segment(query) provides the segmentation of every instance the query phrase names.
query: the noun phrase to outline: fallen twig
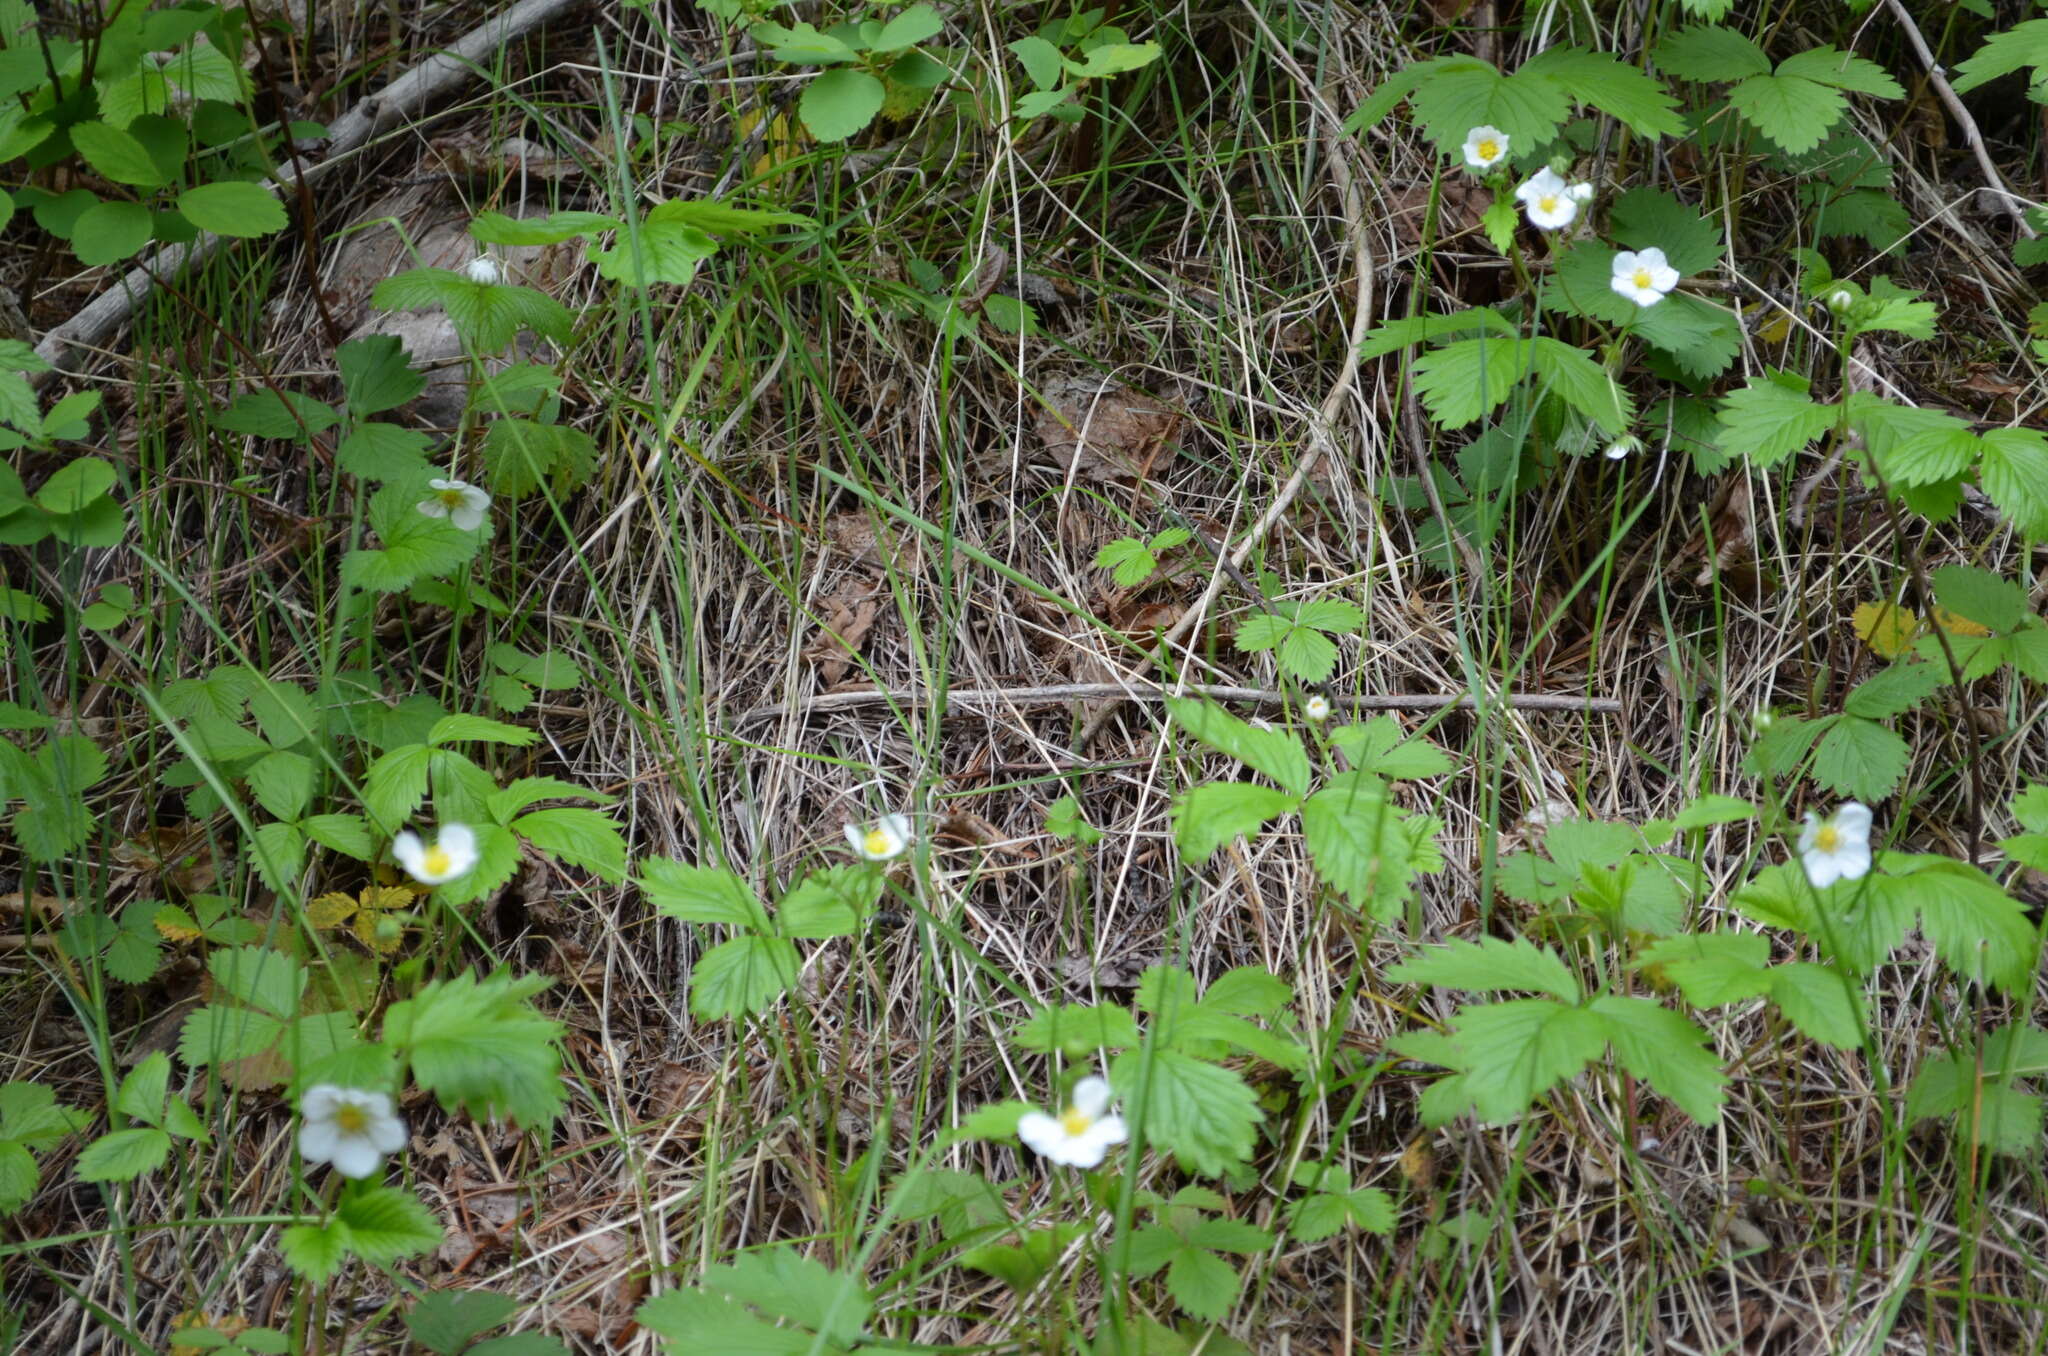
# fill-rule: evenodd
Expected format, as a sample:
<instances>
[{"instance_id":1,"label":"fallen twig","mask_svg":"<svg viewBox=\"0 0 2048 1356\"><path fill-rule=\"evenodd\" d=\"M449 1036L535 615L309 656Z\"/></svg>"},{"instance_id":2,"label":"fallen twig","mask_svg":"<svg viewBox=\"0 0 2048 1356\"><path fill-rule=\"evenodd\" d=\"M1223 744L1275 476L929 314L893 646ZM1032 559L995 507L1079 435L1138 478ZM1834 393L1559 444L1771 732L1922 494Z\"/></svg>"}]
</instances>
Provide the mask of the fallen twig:
<instances>
[{"instance_id":1,"label":"fallen twig","mask_svg":"<svg viewBox=\"0 0 2048 1356\"><path fill-rule=\"evenodd\" d=\"M416 113L426 103L473 76L480 61L498 47L582 2L578 0L521 0L355 105L330 125L326 155L319 163L281 167L269 187L274 191L295 188L333 168L375 136ZM194 241L163 247L63 323L51 329L37 346L37 354L56 369L75 351L100 347L125 324L160 282L210 258L227 241L222 237L202 232ZM53 371L34 374L31 379L39 385L56 375Z\"/></svg>"},{"instance_id":2,"label":"fallen twig","mask_svg":"<svg viewBox=\"0 0 2048 1356\"><path fill-rule=\"evenodd\" d=\"M1032 704L1072 700L1160 700L1181 695L1274 706L1300 702L1302 696L1272 689L1210 684L1187 684L1171 688L1132 682L1092 682L1006 688L953 688L946 693L947 706ZM805 715L866 705L899 704L924 705L933 695L925 689L875 689L820 694L789 705L762 705L743 712L732 722L738 727L783 714ZM1435 694L1397 693L1329 694L1331 705L1359 710L1416 709L1420 710L1471 709L1479 705L1470 692ZM1490 697L1487 704L1522 710L1619 714L1626 709L1620 699L1547 693L1512 693Z\"/></svg>"},{"instance_id":3,"label":"fallen twig","mask_svg":"<svg viewBox=\"0 0 2048 1356\"><path fill-rule=\"evenodd\" d=\"M2014 219L2020 231L2029 239L2038 235L2025 217L2026 202L2007 187L1989 155L1975 122L1946 78L1945 70L1937 61L1914 20L1899 0L1887 0L1887 8L1902 28L1940 101L1959 126L1986 182L1999 206Z\"/></svg>"}]
</instances>

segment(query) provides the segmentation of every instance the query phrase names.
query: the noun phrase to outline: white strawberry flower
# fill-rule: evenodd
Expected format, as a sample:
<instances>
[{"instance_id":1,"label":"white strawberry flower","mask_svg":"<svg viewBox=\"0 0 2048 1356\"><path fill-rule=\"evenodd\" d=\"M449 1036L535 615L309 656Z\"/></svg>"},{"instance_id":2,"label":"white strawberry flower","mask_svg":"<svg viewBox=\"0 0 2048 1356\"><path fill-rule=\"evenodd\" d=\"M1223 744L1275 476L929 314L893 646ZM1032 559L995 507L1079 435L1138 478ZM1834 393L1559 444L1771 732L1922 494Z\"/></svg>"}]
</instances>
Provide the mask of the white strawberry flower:
<instances>
[{"instance_id":1,"label":"white strawberry flower","mask_svg":"<svg viewBox=\"0 0 2048 1356\"><path fill-rule=\"evenodd\" d=\"M474 830L461 823L442 824L433 842L428 844L412 831L403 831L393 839L392 854L411 877L422 884L437 885L458 878L473 869L479 857Z\"/></svg>"},{"instance_id":2,"label":"white strawberry flower","mask_svg":"<svg viewBox=\"0 0 2048 1356\"><path fill-rule=\"evenodd\" d=\"M1833 312L1838 315L1845 313L1854 305L1856 299L1853 293L1845 288L1839 288L1832 292L1826 300L1827 307Z\"/></svg>"},{"instance_id":3,"label":"white strawberry flower","mask_svg":"<svg viewBox=\"0 0 2048 1356\"><path fill-rule=\"evenodd\" d=\"M1310 721L1320 723L1328 719L1332 710L1332 705L1328 698L1320 694L1309 696L1304 704L1304 713Z\"/></svg>"},{"instance_id":4,"label":"white strawberry flower","mask_svg":"<svg viewBox=\"0 0 2048 1356\"><path fill-rule=\"evenodd\" d=\"M447 517L456 528L463 531L473 531L480 527L491 502L491 496L482 489L459 480L435 478L429 481L430 497L419 502L416 507L420 513L431 518Z\"/></svg>"},{"instance_id":5,"label":"white strawberry flower","mask_svg":"<svg viewBox=\"0 0 2048 1356\"><path fill-rule=\"evenodd\" d=\"M1625 436L1610 442L1604 450L1604 456L1610 460L1622 460L1640 449L1642 445L1640 439L1630 436Z\"/></svg>"},{"instance_id":6,"label":"white strawberry flower","mask_svg":"<svg viewBox=\"0 0 2048 1356\"><path fill-rule=\"evenodd\" d=\"M395 1113L391 1098L383 1093L322 1084L309 1088L301 1098L300 1154L309 1164L328 1163L346 1178L362 1179L376 1172L384 1156L402 1150L408 1141L404 1121Z\"/></svg>"},{"instance_id":7,"label":"white strawberry flower","mask_svg":"<svg viewBox=\"0 0 2048 1356\"><path fill-rule=\"evenodd\" d=\"M470 280L478 284L493 285L500 283L504 277L502 266L494 259L488 255L480 255L468 261L463 271Z\"/></svg>"},{"instance_id":8,"label":"white strawberry flower","mask_svg":"<svg viewBox=\"0 0 2048 1356\"><path fill-rule=\"evenodd\" d=\"M1567 226L1576 218L1581 203L1590 199L1593 190L1590 183L1569 184L1554 171L1546 166L1515 189L1515 196L1522 202L1531 225L1543 230L1555 230Z\"/></svg>"},{"instance_id":9,"label":"white strawberry flower","mask_svg":"<svg viewBox=\"0 0 2048 1356\"><path fill-rule=\"evenodd\" d=\"M1669 263L1661 248L1651 247L1640 252L1620 251L1614 258L1611 285L1614 291L1644 307L1655 305L1677 286L1681 276Z\"/></svg>"},{"instance_id":10,"label":"white strawberry flower","mask_svg":"<svg viewBox=\"0 0 2048 1356\"><path fill-rule=\"evenodd\" d=\"M849 844L865 860L877 862L894 859L906 851L913 838L910 819L899 812L882 816L874 825L865 827L848 823L843 828Z\"/></svg>"},{"instance_id":11,"label":"white strawberry flower","mask_svg":"<svg viewBox=\"0 0 2048 1356\"><path fill-rule=\"evenodd\" d=\"M1023 1143L1052 1162L1087 1169L1100 1165L1110 1148L1127 1140L1128 1131L1121 1116L1106 1113L1113 1097L1109 1082L1100 1076L1088 1076L1074 1087L1071 1104L1058 1117L1034 1110L1021 1116L1016 1129Z\"/></svg>"},{"instance_id":12,"label":"white strawberry flower","mask_svg":"<svg viewBox=\"0 0 2048 1356\"><path fill-rule=\"evenodd\" d=\"M1468 167L1476 171L1488 170L1505 158L1509 145L1509 136L1491 125L1480 125L1470 130L1462 148L1464 159Z\"/></svg>"},{"instance_id":13,"label":"white strawberry flower","mask_svg":"<svg viewBox=\"0 0 2048 1356\"><path fill-rule=\"evenodd\" d=\"M1870 841L1872 811L1860 803L1852 801L1842 805L1827 820L1820 820L1811 810L1806 814L1798 848L1806 876L1815 889L1824 889L1840 880L1856 880L1867 874L1872 864Z\"/></svg>"}]
</instances>

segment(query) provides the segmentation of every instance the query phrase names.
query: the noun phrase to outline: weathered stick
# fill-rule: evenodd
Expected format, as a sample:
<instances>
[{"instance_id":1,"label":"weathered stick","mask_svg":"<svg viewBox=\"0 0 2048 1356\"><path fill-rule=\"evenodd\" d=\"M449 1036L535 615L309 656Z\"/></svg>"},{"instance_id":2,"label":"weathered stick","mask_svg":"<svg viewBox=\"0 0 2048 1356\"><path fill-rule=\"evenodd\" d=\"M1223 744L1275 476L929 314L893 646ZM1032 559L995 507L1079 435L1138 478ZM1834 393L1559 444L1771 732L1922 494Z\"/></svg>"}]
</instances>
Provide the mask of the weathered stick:
<instances>
[{"instance_id":1,"label":"weathered stick","mask_svg":"<svg viewBox=\"0 0 2048 1356\"><path fill-rule=\"evenodd\" d=\"M2025 217L2025 202L2008 188L1990 157L1975 122L1948 81L1943 67L1938 64L1919 28L1900 0L1887 0L1887 8L1901 26L1940 101L1961 129L1967 145L1973 153L1981 173L2000 208L2015 221L2021 233L2030 240L2038 234Z\"/></svg>"},{"instance_id":2,"label":"weathered stick","mask_svg":"<svg viewBox=\"0 0 2048 1356\"><path fill-rule=\"evenodd\" d=\"M1174 696L1193 696L1277 706L1301 697L1276 690L1214 684L1189 684L1170 689L1134 681L1077 683L1022 687L951 689L947 694L948 705L1002 705L1113 698L1132 700L1159 700ZM922 704L931 694L921 689L877 689L821 694L788 706L766 705L751 708L735 718L735 727L791 712L803 715L867 705ZM1336 694L1329 695L1332 705L1360 710L1474 708L1477 703L1471 693L1422 694L1400 693ZM1491 699L1489 704L1524 710L1618 714L1626 710L1620 699L1540 693L1511 693Z\"/></svg>"},{"instance_id":3,"label":"weathered stick","mask_svg":"<svg viewBox=\"0 0 2048 1356\"><path fill-rule=\"evenodd\" d=\"M320 162L306 165L302 176L291 166L281 167L270 187L275 192L313 179L342 162L350 154L436 98L474 76L476 66L496 48L577 5L582 0L521 0L448 47L433 55L336 119L329 129L327 154ZM126 322L163 279L209 259L226 242L224 237L203 233L193 242L164 246L70 318L47 333L37 347L38 355L58 369L75 350L102 347ZM37 385L54 378L55 371L31 375Z\"/></svg>"}]
</instances>

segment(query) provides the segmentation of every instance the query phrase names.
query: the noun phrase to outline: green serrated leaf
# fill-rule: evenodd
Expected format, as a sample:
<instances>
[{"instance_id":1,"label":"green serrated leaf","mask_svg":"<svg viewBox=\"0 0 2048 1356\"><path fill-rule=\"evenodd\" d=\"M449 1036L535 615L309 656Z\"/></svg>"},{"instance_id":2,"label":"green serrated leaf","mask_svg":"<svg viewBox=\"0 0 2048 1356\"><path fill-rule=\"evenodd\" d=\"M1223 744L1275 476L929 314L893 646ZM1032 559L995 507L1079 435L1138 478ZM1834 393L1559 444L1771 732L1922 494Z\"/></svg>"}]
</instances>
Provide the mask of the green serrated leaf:
<instances>
[{"instance_id":1,"label":"green serrated leaf","mask_svg":"<svg viewBox=\"0 0 2048 1356\"><path fill-rule=\"evenodd\" d=\"M795 983L800 961L795 946L783 937L742 936L716 946L699 957L692 970L689 985L689 1002L692 1015L702 1022L755 1014L766 1010Z\"/></svg>"},{"instance_id":2,"label":"green serrated leaf","mask_svg":"<svg viewBox=\"0 0 2048 1356\"><path fill-rule=\"evenodd\" d=\"M1399 983L1426 984L1475 992L1535 991L1552 995L1567 1003L1576 1004L1582 995L1577 981L1560 957L1521 938L1511 941L1488 937L1476 942L1456 940L1423 951L1387 971L1387 978Z\"/></svg>"},{"instance_id":3,"label":"green serrated leaf","mask_svg":"<svg viewBox=\"0 0 2048 1356\"><path fill-rule=\"evenodd\" d=\"M1109 1080L1125 1100L1125 1118L1140 1126L1149 1145L1173 1153L1185 1168L1205 1176L1220 1176L1248 1158L1255 1144L1255 1129L1262 1117L1254 1092L1237 1074L1177 1051L1138 1049L1122 1053L1113 1063Z\"/></svg>"},{"instance_id":4,"label":"green serrated leaf","mask_svg":"<svg viewBox=\"0 0 2048 1356\"><path fill-rule=\"evenodd\" d=\"M634 881L658 911L681 920L705 924L720 924L762 933L770 931L767 913L759 900L737 875L726 869L688 865L668 858L654 857L642 862L642 874Z\"/></svg>"}]
</instances>

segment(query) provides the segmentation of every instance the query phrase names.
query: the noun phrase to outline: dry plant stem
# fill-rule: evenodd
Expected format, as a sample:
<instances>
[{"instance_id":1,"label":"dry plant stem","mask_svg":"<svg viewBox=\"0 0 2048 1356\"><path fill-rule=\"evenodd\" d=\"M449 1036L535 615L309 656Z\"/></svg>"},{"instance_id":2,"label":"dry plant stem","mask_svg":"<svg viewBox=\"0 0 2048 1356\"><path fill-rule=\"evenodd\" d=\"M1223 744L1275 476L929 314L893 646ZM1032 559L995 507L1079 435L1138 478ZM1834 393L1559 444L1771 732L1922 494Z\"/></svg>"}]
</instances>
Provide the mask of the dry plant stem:
<instances>
[{"instance_id":1,"label":"dry plant stem","mask_svg":"<svg viewBox=\"0 0 2048 1356\"><path fill-rule=\"evenodd\" d=\"M1002 688L951 689L946 694L947 707L1105 699L1154 700L1187 695L1281 707L1300 697L1274 689L1212 684L1183 684L1168 688L1134 680L1128 683L1100 682ZM922 706L929 703L932 695L920 688L849 691L819 695L790 706L774 704L747 709L734 720L735 728L794 711L802 715L861 706L891 703ZM1354 694L1332 693L1329 698L1333 705L1358 710L1432 709L1474 709L1478 703L1470 693L1386 693ZM1626 709L1620 699L1559 694L1513 693L1488 698L1487 707L1509 706L1521 710L1620 714Z\"/></svg>"},{"instance_id":2,"label":"dry plant stem","mask_svg":"<svg viewBox=\"0 0 2048 1356\"><path fill-rule=\"evenodd\" d=\"M444 51L435 54L338 118L330 128L327 155L320 163L300 167L301 161L279 170L272 189L296 188L339 164L376 135L414 116L426 103L472 78L475 66L503 44L580 4L582 0L524 0L479 26ZM57 369L74 350L100 347L126 323L163 277L173 277L188 267L205 262L227 242L220 236L203 233L191 242L162 248L62 324L52 329L37 346L38 355ZM54 378L54 371L33 374L30 380L39 386Z\"/></svg>"},{"instance_id":3,"label":"dry plant stem","mask_svg":"<svg viewBox=\"0 0 2048 1356\"><path fill-rule=\"evenodd\" d=\"M1886 0L1887 8L1902 28L1939 99L1960 128L1986 182L2001 209L2014 219L2020 231L2028 238L2035 238L2037 233L2024 217L2024 202L2009 190L1991 159L1975 122L1947 80L1944 68L1939 65L1920 30L1900 0Z\"/></svg>"},{"instance_id":4,"label":"dry plant stem","mask_svg":"<svg viewBox=\"0 0 2048 1356\"><path fill-rule=\"evenodd\" d=\"M1297 498L1313 469L1336 447L1335 418L1352 391L1359 365L1359 346L1371 321L1374 305L1374 261L1365 231L1363 205L1348 158L1351 149L1341 135L1343 119L1293 59L1256 9L1247 3L1246 9L1270 42L1275 57L1301 85L1320 118L1326 164L1340 196L1357 279L1356 302L1342 365L1309 425L1307 450L1273 501L1226 558L1220 556L1202 595L1162 638L1154 653L1162 659L1192 632L1207 615L1231 573L1221 567L1226 559L1231 566L1242 567ZM1079 733L1075 746L1085 750L1118 708L1113 702L1096 712ZM1122 689L1105 695L1122 695Z\"/></svg>"}]
</instances>

